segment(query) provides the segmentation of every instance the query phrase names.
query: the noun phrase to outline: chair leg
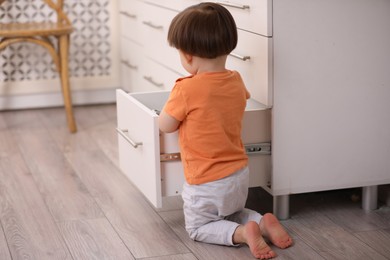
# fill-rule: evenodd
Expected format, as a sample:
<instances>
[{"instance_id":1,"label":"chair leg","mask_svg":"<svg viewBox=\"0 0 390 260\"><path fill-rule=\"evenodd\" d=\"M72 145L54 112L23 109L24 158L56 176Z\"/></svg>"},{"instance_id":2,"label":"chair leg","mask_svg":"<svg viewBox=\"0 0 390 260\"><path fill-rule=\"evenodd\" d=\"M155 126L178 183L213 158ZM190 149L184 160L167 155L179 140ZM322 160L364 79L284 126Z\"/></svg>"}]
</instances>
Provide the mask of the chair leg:
<instances>
[{"instance_id":1,"label":"chair leg","mask_svg":"<svg viewBox=\"0 0 390 260\"><path fill-rule=\"evenodd\" d=\"M70 87L69 83L68 64L69 39L69 35L63 35L59 37L59 41L60 65L60 74L62 91L66 113L67 120L69 129L71 133L76 133L77 129L74 117L72 105Z\"/></svg>"}]
</instances>

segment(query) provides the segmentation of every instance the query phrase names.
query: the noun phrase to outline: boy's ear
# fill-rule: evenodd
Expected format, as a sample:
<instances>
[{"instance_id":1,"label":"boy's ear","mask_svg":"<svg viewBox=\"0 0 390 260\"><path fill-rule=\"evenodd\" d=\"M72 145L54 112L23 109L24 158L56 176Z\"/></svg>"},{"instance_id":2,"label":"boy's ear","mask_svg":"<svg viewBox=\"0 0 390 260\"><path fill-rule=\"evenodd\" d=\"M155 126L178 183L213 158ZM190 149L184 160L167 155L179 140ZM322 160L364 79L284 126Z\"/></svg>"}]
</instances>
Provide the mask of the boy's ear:
<instances>
[{"instance_id":1,"label":"boy's ear","mask_svg":"<svg viewBox=\"0 0 390 260\"><path fill-rule=\"evenodd\" d=\"M193 55L188 54L184 52L182 52L183 55L188 64L191 64L193 59Z\"/></svg>"}]
</instances>

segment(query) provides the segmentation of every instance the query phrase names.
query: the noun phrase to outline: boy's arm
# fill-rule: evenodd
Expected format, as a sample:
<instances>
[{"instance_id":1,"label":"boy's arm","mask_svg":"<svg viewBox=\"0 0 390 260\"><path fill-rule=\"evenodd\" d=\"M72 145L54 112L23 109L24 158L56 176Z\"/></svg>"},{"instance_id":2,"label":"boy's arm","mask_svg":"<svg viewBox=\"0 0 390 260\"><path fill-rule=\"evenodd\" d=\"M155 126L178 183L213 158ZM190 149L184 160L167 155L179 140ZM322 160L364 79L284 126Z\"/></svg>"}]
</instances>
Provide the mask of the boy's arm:
<instances>
[{"instance_id":1,"label":"boy's arm","mask_svg":"<svg viewBox=\"0 0 390 260\"><path fill-rule=\"evenodd\" d=\"M179 127L180 123L181 122L175 119L175 118L164 112L164 110L160 113L159 120L159 125L160 131L167 133L175 132Z\"/></svg>"}]
</instances>

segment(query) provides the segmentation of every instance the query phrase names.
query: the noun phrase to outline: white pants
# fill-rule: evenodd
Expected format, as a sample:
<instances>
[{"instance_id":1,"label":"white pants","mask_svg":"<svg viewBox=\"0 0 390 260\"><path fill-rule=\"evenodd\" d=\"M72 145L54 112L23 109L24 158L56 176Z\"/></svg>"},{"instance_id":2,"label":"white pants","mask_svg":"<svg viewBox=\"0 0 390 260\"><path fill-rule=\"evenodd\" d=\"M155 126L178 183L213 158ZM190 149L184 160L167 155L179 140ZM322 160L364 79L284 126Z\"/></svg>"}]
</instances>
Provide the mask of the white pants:
<instances>
[{"instance_id":1,"label":"white pants","mask_svg":"<svg viewBox=\"0 0 390 260\"><path fill-rule=\"evenodd\" d=\"M236 229L240 224L244 224L250 221L260 222L262 216L258 212L244 208L248 194L249 180L249 173L248 166L227 177L216 181L198 185L190 185L185 183L183 188L182 197L184 201L184 212L186 229L192 239L198 241L215 244L234 246L233 239L233 235Z\"/></svg>"}]
</instances>

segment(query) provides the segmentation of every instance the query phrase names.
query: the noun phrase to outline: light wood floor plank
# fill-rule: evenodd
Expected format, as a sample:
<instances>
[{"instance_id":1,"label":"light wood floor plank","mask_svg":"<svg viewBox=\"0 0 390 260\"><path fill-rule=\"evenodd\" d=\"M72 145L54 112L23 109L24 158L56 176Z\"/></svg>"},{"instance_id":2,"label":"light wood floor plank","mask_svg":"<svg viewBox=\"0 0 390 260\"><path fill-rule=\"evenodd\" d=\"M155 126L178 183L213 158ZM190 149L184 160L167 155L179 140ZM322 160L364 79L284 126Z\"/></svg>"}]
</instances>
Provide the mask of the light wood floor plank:
<instances>
[{"instance_id":1,"label":"light wood floor plank","mask_svg":"<svg viewBox=\"0 0 390 260\"><path fill-rule=\"evenodd\" d=\"M75 116L81 129L85 129L92 128L114 118L115 118L115 115L109 116L108 113L109 110L113 111L112 110L104 105L93 105L89 106L84 106L80 108L82 109L75 109Z\"/></svg>"},{"instance_id":2,"label":"light wood floor plank","mask_svg":"<svg viewBox=\"0 0 390 260\"><path fill-rule=\"evenodd\" d=\"M91 119L87 119L86 113L81 113L78 111L83 111L85 107L75 107L75 119L77 122L78 130L75 134L69 133L68 129L64 128L64 119L63 111L59 109L55 109L41 110L39 115L40 119L45 127L49 131L51 138L55 141L62 152L65 152L69 150L73 150L77 147L82 147L93 150L98 149L94 142L88 145L89 138L87 141L82 137L86 135L85 127L89 128L91 123L85 124L84 120L91 122ZM101 121L98 116L95 120Z\"/></svg>"},{"instance_id":3,"label":"light wood floor plank","mask_svg":"<svg viewBox=\"0 0 390 260\"><path fill-rule=\"evenodd\" d=\"M354 205L351 207L346 205L343 207L336 207L331 209L327 208L325 215L334 222L345 229L351 232L368 231L372 230L376 230L379 228L390 228L390 223L385 219L374 211L366 212L360 208L360 205ZM317 212L325 212L320 210Z\"/></svg>"},{"instance_id":4,"label":"light wood floor plank","mask_svg":"<svg viewBox=\"0 0 390 260\"><path fill-rule=\"evenodd\" d=\"M78 151L67 155L71 163L99 204L107 217L135 257L146 257L170 254L187 253L188 249L183 245L169 228L145 200L145 199L122 173L104 155L101 151ZM88 163L92 161L96 163Z\"/></svg>"},{"instance_id":5,"label":"light wood floor plank","mask_svg":"<svg viewBox=\"0 0 390 260\"><path fill-rule=\"evenodd\" d=\"M136 258L140 258L160 256L176 254L189 253L188 249L169 227L152 208L149 203L146 202L144 197L137 193L132 192L122 191L122 194L118 192L114 194L100 194L97 200L104 211L108 219L132 253ZM129 189L135 188L129 185Z\"/></svg>"},{"instance_id":6,"label":"light wood floor plank","mask_svg":"<svg viewBox=\"0 0 390 260\"><path fill-rule=\"evenodd\" d=\"M10 111L0 112L2 116L4 124L5 124L7 129L15 129L20 126L23 125L29 124L38 120L39 115L41 112L41 110L17 110L15 111Z\"/></svg>"},{"instance_id":7,"label":"light wood floor plank","mask_svg":"<svg viewBox=\"0 0 390 260\"><path fill-rule=\"evenodd\" d=\"M94 128L88 131L93 138L96 142L99 147L110 160L119 168L119 156L118 143L118 139L115 126L116 124L116 120L111 120Z\"/></svg>"},{"instance_id":8,"label":"light wood floor plank","mask_svg":"<svg viewBox=\"0 0 390 260\"><path fill-rule=\"evenodd\" d=\"M313 207L312 211L316 214L323 214L338 225L352 233L356 232L390 228L390 223L387 219L379 214L377 210L371 211L364 211L361 207L361 201L359 200L355 202L351 199L352 196L361 197L361 189L352 189L347 191L339 190L341 191L315 193L311 194Z\"/></svg>"},{"instance_id":9,"label":"light wood floor plank","mask_svg":"<svg viewBox=\"0 0 390 260\"><path fill-rule=\"evenodd\" d=\"M321 214L316 214L312 217L299 218L294 221L285 222L285 225L298 236L308 245L326 259L338 259L343 260L347 255L347 259L386 259L366 244L362 242L354 236L333 222L328 218Z\"/></svg>"},{"instance_id":10,"label":"light wood floor plank","mask_svg":"<svg viewBox=\"0 0 390 260\"><path fill-rule=\"evenodd\" d=\"M116 125L116 105L98 106L75 106L75 113L79 131L75 134L69 133L63 108L0 112L0 259L37 259L71 259L70 248L74 259L147 259L151 260L236 259L253 259L247 247L232 248L195 242L190 239L184 228L184 219L180 199L164 199L164 207L156 210L119 170ZM359 259L390 259L389 253L390 207L380 204L380 209L367 213L360 209L360 202L355 203L350 200L351 191L347 190L292 195L290 199L291 219L281 222L287 227L296 244L285 250L274 248L280 259ZM248 206L263 213L272 211L272 197L260 188L254 188L249 191ZM350 190L357 192L361 189Z\"/></svg>"},{"instance_id":11,"label":"light wood floor plank","mask_svg":"<svg viewBox=\"0 0 390 260\"><path fill-rule=\"evenodd\" d=\"M145 200L145 199L116 166L100 151L76 151L67 153L67 157L80 177L103 210L108 219L120 235L136 258L170 254L185 253L189 251L174 234ZM94 161L94 163L89 162Z\"/></svg>"},{"instance_id":12,"label":"light wood floor plank","mask_svg":"<svg viewBox=\"0 0 390 260\"><path fill-rule=\"evenodd\" d=\"M78 111L75 115L77 121L81 123L79 130L76 134L70 134L64 126L63 120L60 115L64 112L61 110L56 109L50 110L43 110L41 114L41 118L44 124L49 131L52 137L57 143L60 148L64 153L69 151L73 152L81 149L92 150L94 151L99 149L104 152L109 159L113 161L115 165L119 166L118 154L117 137L115 128L116 122L116 114L110 116L109 113L116 110L115 105L105 105L100 108L95 106L89 107L76 107L74 111ZM99 108L99 113L90 113Z\"/></svg>"},{"instance_id":13,"label":"light wood floor plank","mask_svg":"<svg viewBox=\"0 0 390 260\"><path fill-rule=\"evenodd\" d=\"M115 121L116 122L117 119L117 109L116 104L108 104L101 106L101 107L103 111L106 115L109 118ZM115 122L115 125L117 124Z\"/></svg>"},{"instance_id":14,"label":"light wood floor plank","mask_svg":"<svg viewBox=\"0 0 390 260\"><path fill-rule=\"evenodd\" d=\"M74 259L105 260L132 260L134 258L123 243L119 236L117 234L112 228L109 222L104 218L100 219L95 219L76 221L69 221L58 223L61 231L64 236L65 240Z\"/></svg>"},{"instance_id":15,"label":"light wood floor plank","mask_svg":"<svg viewBox=\"0 0 390 260\"><path fill-rule=\"evenodd\" d=\"M0 113L0 130L5 130L3 129L7 128L7 125L4 119L4 114L6 113Z\"/></svg>"},{"instance_id":16,"label":"light wood floor plank","mask_svg":"<svg viewBox=\"0 0 390 260\"><path fill-rule=\"evenodd\" d=\"M71 259L66 246L39 192L31 175L26 167L24 162L21 156L16 155L0 158L0 219L7 242L12 255L12 259L49 259Z\"/></svg>"},{"instance_id":17,"label":"light wood floor plank","mask_svg":"<svg viewBox=\"0 0 390 260\"><path fill-rule=\"evenodd\" d=\"M390 260L390 229L387 229L383 230L376 230L372 231L360 232L353 234L357 237L362 241L370 246L379 253L386 257Z\"/></svg>"},{"instance_id":18,"label":"light wood floor plank","mask_svg":"<svg viewBox=\"0 0 390 260\"><path fill-rule=\"evenodd\" d=\"M9 251L6 239L4 235L4 232L1 225L0 226L0 259L5 260L11 260L11 256ZM1 190L1 185L3 184L0 184L0 188ZM1 220L0 222L1 224Z\"/></svg>"},{"instance_id":19,"label":"light wood floor plank","mask_svg":"<svg viewBox=\"0 0 390 260\"><path fill-rule=\"evenodd\" d=\"M62 152L51 138L48 131L43 127L41 121L35 119L35 121L20 125L14 131L18 145L39 189L43 196L47 205L56 221L60 221L76 219L85 219L102 217L103 214L93 198L91 196L66 159Z\"/></svg>"},{"instance_id":20,"label":"light wood floor plank","mask_svg":"<svg viewBox=\"0 0 390 260\"><path fill-rule=\"evenodd\" d=\"M103 193L111 194L123 190L132 190L136 192L134 187L132 187L127 178L106 154L99 145L99 139L104 139L106 135L94 137L91 129L81 129L75 134L60 135L62 129L53 125L47 129L54 140L55 140L75 172L91 195L94 196ZM44 121L49 120L48 114L44 112ZM111 128L114 128L114 122L110 121ZM101 129L100 124L93 128ZM115 137L116 137L115 131L110 133ZM94 134L97 135L101 131L99 130ZM52 113L49 115L53 116L56 114ZM108 128L106 125L104 128Z\"/></svg>"},{"instance_id":21,"label":"light wood floor plank","mask_svg":"<svg viewBox=\"0 0 390 260\"><path fill-rule=\"evenodd\" d=\"M197 260L197 259L193 254L189 253L187 254L172 255L166 256L161 256L157 257L145 258L142 260Z\"/></svg>"},{"instance_id":22,"label":"light wood floor plank","mask_svg":"<svg viewBox=\"0 0 390 260\"><path fill-rule=\"evenodd\" d=\"M127 190L129 195L130 194L137 192L133 186L130 183L126 176L114 165L110 159L108 159L102 151L98 150L94 151L74 151L66 153L66 157L90 193L95 197L99 194L103 193L106 194L114 194L123 190Z\"/></svg>"},{"instance_id":23,"label":"light wood floor plank","mask_svg":"<svg viewBox=\"0 0 390 260\"><path fill-rule=\"evenodd\" d=\"M17 144L11 131L4 129L6 130L0 130L0 159L10 157L14 155L20 155L20 151L18 148Z\"/></svg>"},{"instance_id":24,"label":"light wood floor plank","mask_svg":"<svg viewBox=\"0 0 390 260\"><path fill-rule=\"evenodd\" d=\"M111 161L102 150L98 143L96 138L101 128L107 121L97 120L94 129L98 129L94 138L91 119L88 124L88 128L82 128L75 134L67 137L67 144L63 143L63 152L77 174L88 190L95 198L108 219L132 253L137 258L176 254L185 253L190 252L166 224L152 208L130 182ZM53 139L59 131L56 127L48 127ZM103 126L103 133L107 131L116 138L116 133L108 128L107 126ZM86 113L78 113L78 118L89 115ZM111 118L110 120L112 129L114 129L115 123Z\"/></svg>"},{"instance_id":25,"label":"light wood floor plank","mask_svg":"<svg viewBox=\"0 0 390 260\"><path fill-rule=\"evenodd\" d=\"M86 129L90 128L107 121L115 118L115 114L113 115L109 115L109 111L115 111L115 105L91 105L87 106L74 106L74 115L77 122L77 126L79 130ZM45 127L63 128L61 129L68 130L64 127L67 123L65 115L63 108L59 107L60 108L55 108L36 110L40 113L46 115L44 116L50 119L45 123Z\"/></svg>"}]
</instances>

